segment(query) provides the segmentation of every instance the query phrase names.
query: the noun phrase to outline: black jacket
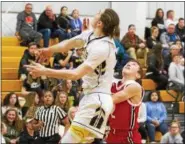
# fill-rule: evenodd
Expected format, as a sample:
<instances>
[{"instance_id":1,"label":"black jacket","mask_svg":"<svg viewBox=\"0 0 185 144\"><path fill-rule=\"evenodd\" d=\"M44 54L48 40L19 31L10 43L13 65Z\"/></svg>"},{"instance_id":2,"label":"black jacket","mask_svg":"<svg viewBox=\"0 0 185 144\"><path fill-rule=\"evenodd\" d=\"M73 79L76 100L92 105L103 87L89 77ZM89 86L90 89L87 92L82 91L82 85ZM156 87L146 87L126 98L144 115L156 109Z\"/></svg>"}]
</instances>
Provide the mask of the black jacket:
<instances>
[{"instance_id":1,"label":"black jacket","mask_svg":"<svg viewBox=\"0 0 185 144\"><path fill-rule=\"evenodd\" d=\"M148 48L150 49L154 48L152 47L157 44L158 42L159 44L159 41L154 39L151 37L149 37L146 42Z\"/></svg>"},{"instance_id":2,"label":"black jacket","mask_svg":"<svg viewBox=\"0 0 185 144\"><path fill-rule=\"evenodd\" d=\"M38 134L36 133L34 133L34 136L30 136L27 131L26 128L22 133L21 131L19 142L21 144L34 144L34 141L38 138Z\"/></svg>"},{"instance_id":3,"label":"black jacket","mask_svg":"<svg viewBox=\"0 0 185 144\"><path fill-rule=\"evenodd\" d=\"M25 65L29 65L30 64L30 60L33 61L35 61L35 56L31 56L28 50L28 49L25 50L20 62L19 67L19 72L18 73L19 79L21 74L26 74L27 76L28 72L24 66Z\"/></svg>"},{"instance_id":4,"label":"black jacket","mask_svg":"<svg viewBox=\"0 0 185 144\"><path fill-rule=\"evenodd\" d=\"M159 75L159 73L161 66L157 60L157 56L155 54L151 54L148 58L147 61L148 65L147 72L153 72L154 75Z\"/></svg>"},{"instance_id":5,"label":"black jacket","mask_svg":"<svg viewBox=\"0 0 185 144\"><path fill-rule=\"evenodd\" d=\"M51 31L55 31L53 30L57 29L57 25L56 14L55 16L55 20L53 21L50 19L48 17L45 13L45 10L40 16L38 22L38 30L49 28L47 29L51 29Z\"/></svg>"},{"instance_id":6,"label":"black jacket","mask_svg":"<svg viewBox=\"0 0 185 144\"><path fill-rule=\"evenodd\" d=\"M59 26L61 28L65 30L72 28L71 27L70 22L70 18L67 16L65 16L59 15L57 19L57 23Z\"/></svg>"},{"instance_id":7,"label":"black jacket","mask_svg":"<svg viewBox=\"0 0 185 144\"><path fill-rule=\"evenodd\" d=\"M176 26L176 32L179 37L180 37L181 41L185 42L185 26L183 29L179 29L178 24Z\"/></svg>"}]
</instances>

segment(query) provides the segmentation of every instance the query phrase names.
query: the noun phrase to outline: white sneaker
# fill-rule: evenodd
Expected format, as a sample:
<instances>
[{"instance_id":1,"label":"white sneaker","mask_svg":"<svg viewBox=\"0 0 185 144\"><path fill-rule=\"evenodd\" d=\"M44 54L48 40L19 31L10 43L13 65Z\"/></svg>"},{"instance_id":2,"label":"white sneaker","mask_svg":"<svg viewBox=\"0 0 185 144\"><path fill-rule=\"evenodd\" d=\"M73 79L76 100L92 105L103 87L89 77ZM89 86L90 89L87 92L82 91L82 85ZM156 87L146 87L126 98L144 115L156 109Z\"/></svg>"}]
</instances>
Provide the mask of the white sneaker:
<instances>
[{"instance_id":1,"label":"white sneaker","mask_svg":"<svg viewBox=\"0 0 185 144\"><path fill-rule=\"evenodd\" d=\"M142 139L141 143L144 144L146 144L146 140Z\"/></svg>"}]
</instances>

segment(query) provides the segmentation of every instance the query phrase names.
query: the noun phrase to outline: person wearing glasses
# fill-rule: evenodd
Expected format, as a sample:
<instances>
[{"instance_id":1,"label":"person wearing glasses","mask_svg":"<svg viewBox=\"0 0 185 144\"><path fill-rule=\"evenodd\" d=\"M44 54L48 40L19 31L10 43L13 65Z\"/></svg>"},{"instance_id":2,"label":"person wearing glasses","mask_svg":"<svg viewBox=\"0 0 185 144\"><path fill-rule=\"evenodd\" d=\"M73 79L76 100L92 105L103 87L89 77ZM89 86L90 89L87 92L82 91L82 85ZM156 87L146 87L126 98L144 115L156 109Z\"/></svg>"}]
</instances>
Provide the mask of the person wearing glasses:
<instances>
[{"instance_id":1,"label":"person wearing glasses","mask_svg":"<svg viewBox=\"0 0 185 144\"><path fill-rule=\"evenodd\" d=\"M32 11L33 6L32 5L31 3L27 3L25 6L25 10L19 13L17 17L16 31L15 35L20 41L21 39L21 41L20 45L23 46L29 46L27 45L31 42L35 42L38 46L42 37L42 34L38 32L37 31L37 20L35 15Z\"/></svg>"}]
</instances>

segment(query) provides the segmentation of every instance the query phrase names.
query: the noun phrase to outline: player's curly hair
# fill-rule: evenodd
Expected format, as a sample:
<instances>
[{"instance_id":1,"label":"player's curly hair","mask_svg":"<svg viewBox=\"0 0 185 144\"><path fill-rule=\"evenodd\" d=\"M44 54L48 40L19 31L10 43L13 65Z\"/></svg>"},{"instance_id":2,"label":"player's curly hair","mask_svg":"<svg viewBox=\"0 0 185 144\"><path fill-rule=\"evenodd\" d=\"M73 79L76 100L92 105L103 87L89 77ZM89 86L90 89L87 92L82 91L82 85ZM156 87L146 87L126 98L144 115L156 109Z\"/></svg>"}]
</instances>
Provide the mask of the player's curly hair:
<instances>
[{"instance_id":1,"label":"player's curly hair","mask_svg":"<svg viewBox=\"0 0 185 144\"><path fill-rule=\"evenodd\" d=\"M107 8L109 9L105 9L105 10L101 15L100 19L104 25L103 27L103 31L106 36L114 37L112 36L114 36L116 31L117 31L118 28L119 30L119 26L120 20L118 15L113 9Z\"/></svg>"}]
</instances>

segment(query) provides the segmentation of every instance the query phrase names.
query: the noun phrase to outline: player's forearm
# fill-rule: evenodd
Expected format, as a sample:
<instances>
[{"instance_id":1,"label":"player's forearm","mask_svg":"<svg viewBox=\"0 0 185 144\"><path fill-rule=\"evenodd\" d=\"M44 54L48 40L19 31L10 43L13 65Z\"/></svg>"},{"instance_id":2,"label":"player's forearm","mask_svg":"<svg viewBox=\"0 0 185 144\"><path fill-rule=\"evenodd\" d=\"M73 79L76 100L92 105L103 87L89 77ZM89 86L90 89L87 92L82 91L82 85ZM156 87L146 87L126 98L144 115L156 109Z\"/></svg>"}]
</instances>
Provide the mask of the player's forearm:
<instances>
[{"instance_id":1,"label":"player's forearm","mask_svg":"<svg viewBox=\"0 0 185 144\"><path fill-rule=\"evenodd\" d=\"M68 39L70 40L66 40L59 43L48 48L52 51L51 52L55 53L58 52L66 52L74 48L79 48L83 47L84 43L82 40L74 39Z\"/></svg>"},{"instance_id":2,"label":"player's forearm","mask_svg":"<svg viewBox=\"0 0 185 144\"><path fill-rule=\"evenodd\" d=\"M74 71L76 70L57 70L46 68L46 69L43 74L43 75L54 78L61 79L67 79L76 80L80 79L79 75Z\"/></svg>"}]
</instances>

